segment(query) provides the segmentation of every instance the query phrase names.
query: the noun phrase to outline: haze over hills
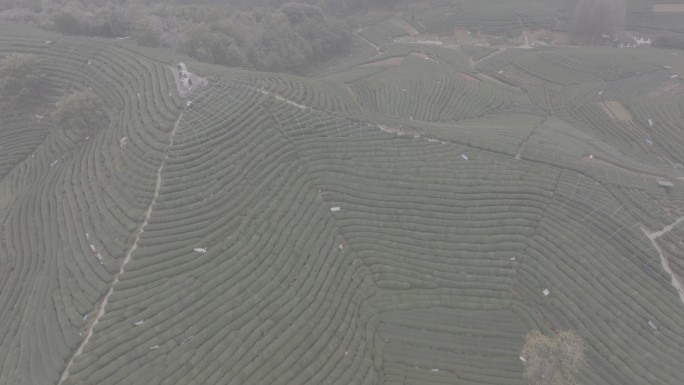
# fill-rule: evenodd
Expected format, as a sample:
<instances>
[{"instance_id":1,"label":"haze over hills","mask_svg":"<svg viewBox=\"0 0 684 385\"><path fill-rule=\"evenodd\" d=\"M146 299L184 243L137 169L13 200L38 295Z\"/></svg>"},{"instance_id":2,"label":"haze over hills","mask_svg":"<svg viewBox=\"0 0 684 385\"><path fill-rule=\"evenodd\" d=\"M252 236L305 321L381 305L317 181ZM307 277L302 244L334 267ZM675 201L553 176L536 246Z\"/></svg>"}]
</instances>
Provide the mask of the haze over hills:
<instances>
[{"instance_id":1,"label":"haze over hills","mask_svg":"<svg viewBox=\"0 0 684 385\"><path fill-rule=\"evenodd\" d=\"M42 96L17 104L24 93L2 98L0 127L0 384L525 384L526 358L520 354L531 329L552 336L571 329L587 343L586 362L577 375L578 384L682 384L684 375L684 173L684 81L684 51L607 43L602 47L568 45L569 33L557 30L563 15L552 2L516 1L514 7L496 8L467 1L416 7L400 16L377 9L354 34L355 48L306 77L210 64L166 48L141 46L132 40L68 35L10 22L0 22L0 58L38 63ZM84 112L103 111L82 126L57 114L69 101ZM636 12L628 1L626 23L632 26Z\"/></svg>"}]
</instances>

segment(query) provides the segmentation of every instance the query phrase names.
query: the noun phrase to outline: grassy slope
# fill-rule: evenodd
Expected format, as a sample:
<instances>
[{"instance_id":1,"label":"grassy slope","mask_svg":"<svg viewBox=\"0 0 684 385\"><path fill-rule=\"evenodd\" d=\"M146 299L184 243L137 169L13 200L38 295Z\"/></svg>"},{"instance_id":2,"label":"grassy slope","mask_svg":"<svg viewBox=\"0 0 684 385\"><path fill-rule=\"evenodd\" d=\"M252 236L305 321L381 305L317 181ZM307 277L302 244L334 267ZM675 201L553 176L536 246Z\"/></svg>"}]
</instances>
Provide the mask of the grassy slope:
<instances>
[{"instance_id":1,"label":"grassy slope","mask_svg":"<svg viewBox=\"0 0 684 385\"><path fill-rule=\"evenodd\" d=\"M680 384L684 309L668 280L660 275L656 250L639 229L640 222L655 230L674 221L684 196L681 183L667 193L655 186L655 176L676 176L672 171L640 163L625 152L600 115L583 123L574 120L570 108L595 103L576 83L602 81L628 88L588 52L559 52L575 69L555 95L535 96L539 84L518 84L485 60L480 70L520 88L512 88L488 79L473 89L456 65L415 60L374 71L355 70L318 80L190 64L211 81L184 110L172 143L168 133L182 110L165 66L174 59L168 52L143 52L119 43L52 35L10 26L0 42L0 51L28 50L49 59L56 90L92 86L108 103L112 126L75 146L49 129L20 131L28 118L2 119L2 133L12 130L27 137L17 149L0 184L0 286L0 383L54 384L81 339L82 332L137 234L140 239L89 341L70 369L66 384L430 383L523 384L518 356L526 330L574 328L590 343L590 364L582 373L583 384ZM532 53L502 66L520 65L545 87L545 77L564 70L563 62ZM434 82L453 82L450 105L436 111L431 101ZM463 107L473 94L505 102ZM658 62L637 58L629 71L650 71ZM400 84L421 100L407 104ZM563 101L562 109L550 111L544 100ZM150 208L161 161L159 194ZM101 266L89 248L92 243L105 259ZM139 231L147 208L152 212L143 233ZM591 153L605 163L592 163L582 158ZM659 323L657 332L647 325L649 319ZM371 104L369 87L378 95ZM206 255L192 251L206 246Z\"/></svg>"}]
</instances>

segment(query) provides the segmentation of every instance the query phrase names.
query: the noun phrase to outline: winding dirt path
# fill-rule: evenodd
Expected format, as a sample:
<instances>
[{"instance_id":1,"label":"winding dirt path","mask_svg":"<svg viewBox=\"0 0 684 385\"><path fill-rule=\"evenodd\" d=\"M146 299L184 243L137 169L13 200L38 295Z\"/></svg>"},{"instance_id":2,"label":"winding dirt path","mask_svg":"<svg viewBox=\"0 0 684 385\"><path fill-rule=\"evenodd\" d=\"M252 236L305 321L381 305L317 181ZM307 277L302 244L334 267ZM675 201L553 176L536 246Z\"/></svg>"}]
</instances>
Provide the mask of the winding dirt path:
<instances>
[{"instance_id":1,"label":"winding dirt path","mask_svg":"<svg viewBox=\"0 0 684 385\"><path fill-rule=\"evenodd\" d=\"M87 329L87 333L85 337L74 354L70 358L63 372L57 385L61 385L67 378L71 367L76 357L81 355L85 346L92 337L94 327L98 324L99 320L105 313L105 308L108 302L108 299L114 290L114 286L119 282L119 277L124 271L125 266L129 263L133 252L137 249L140 238L150 218L162 184L162 173L165 165L166 155L166 148L160 165L157 171L157 177L155 191L152 199L146 211L144 220L137 230L135 241L126 254L117 273L115 274L107 292L100 303L97 308L97 314ZM170 134L169 144L167 145L167 149L172 145L177 130L183 116L183 112L181 112Z\"/></svg>"},{"instance_id":2,"label":"winding dirt path","mask_svg":"<svg viewBox=\"0 0 684 385\"><path fill-rule=\"evenodd\" d=\"M650 234L649 237L653 236L654 238L658 238L664 235L669 232L675 227L684 221L684 217L680 217L682 218L679 218L673 223L665 227L665 228L660 231L656 232Z\"/></svg>"},{"instance_id":3,"label":"winding dirt path","mask_svg":"<svg viewBox=\"0 0 684 385\"><path fill-rule=\"evenodd\" d=\"M657 232L650 232L642 226L641 227L642 231L646 234L660 255L662 267L671 276L671 280L673 285L679 294L680 299L684 304L684 286L681 281L681 277L678 277L671 269L667 256L663 253L662 249L656 240L670 231L679 224L684 221L684 217L679 217L676 221Z\"/></svg>"},{"instance_id":4,"label":"winding dirt path","mask_svg":"<svg viewBox=\"0 0 684 385\"><path fill-rule=\"evenodd\" d=\"M257 88L255 89L263 94L268 95L275 97L278 101L283 101L298 108L302 110L304 110L312 107L301 104L295 102L287 98L270 91L268 91L262 88Z\"/></svg>"}]
</instances>

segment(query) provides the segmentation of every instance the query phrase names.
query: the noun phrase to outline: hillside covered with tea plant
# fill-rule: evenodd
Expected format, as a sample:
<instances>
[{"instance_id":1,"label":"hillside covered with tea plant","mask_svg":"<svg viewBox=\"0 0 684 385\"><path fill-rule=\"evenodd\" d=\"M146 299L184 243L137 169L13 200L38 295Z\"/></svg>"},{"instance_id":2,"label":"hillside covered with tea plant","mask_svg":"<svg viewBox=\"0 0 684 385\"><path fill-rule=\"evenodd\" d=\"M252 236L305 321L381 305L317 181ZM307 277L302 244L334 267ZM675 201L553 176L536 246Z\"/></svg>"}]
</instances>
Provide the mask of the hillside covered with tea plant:
<instances>
[{"instance_id":1,"label":"hillside covered with tea plant","mask_svg":"<svg viewBox=\"0 0 684 385\"><path fill-rule=\"evenodd\" d=\"M0 115L0 384L28 385L125 384L525 384L520 352L530 329L550 334L574 329L587 344L586 361L577 378L581 384L682 384L684 353L684 135L684 63L682 50L433 43L421 34L460 22L456 16L424 14L412 20L385 20L359 34L369 48L307 78L206 64L166 49L141 47L130 41L59 34L12 23L0 23L0 60L22 53L38 60L44 91L29 107L2 108ZM55 111L68 96L82 91L101 101L105 124L85 131L56 122ZM189 92L178 78L178 62L183 62L197 81ZM537 7L529 25L545 26L553 16ZM397 27L397 38L384 34Z\"/></svg>"}]
</instances>

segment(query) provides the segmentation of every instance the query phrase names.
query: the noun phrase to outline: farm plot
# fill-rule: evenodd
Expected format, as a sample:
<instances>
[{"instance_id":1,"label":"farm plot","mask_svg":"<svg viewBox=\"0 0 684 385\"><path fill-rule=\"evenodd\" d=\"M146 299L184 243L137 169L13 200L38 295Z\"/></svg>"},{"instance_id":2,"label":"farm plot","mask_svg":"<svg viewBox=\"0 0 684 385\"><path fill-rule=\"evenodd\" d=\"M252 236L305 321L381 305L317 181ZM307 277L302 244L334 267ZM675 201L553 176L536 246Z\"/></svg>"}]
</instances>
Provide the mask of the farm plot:
<instances>
[{"instance_id":1,"label":"farm plot","mask_svg":"<svg viewBox=\"0 0 684 385\"><path fill-rule=\"evenodd\" d=\"M684 148L682 148L683 140L681 133L681 123L684 116L684 97L680 96L665 96L653 98L637 98L633 97L625 99L625 104L633 111L636 119L644 131L648 133L649 137L654 145L661 149L668 158L674 163L680 163L684 162Z\"/></svg>"},{"instance_id":2,"label":"farm plot","mask_svg":"<svg viewBox=\"0 0 684 385\"><path fill-rule=\"evenodd\" d=\"M358 66L377 65L400 65L408 56L412 56L433 62L439 62L455 68L459 71L466 72L472 72L473 70L469 64L468 59L461 51L457 49L416 43L397 43L390 46L382 53L362 61L358 62Z\"/></svg>"},{"instance_id":3,"label":"farm plot","mask_svg":"<svg viewBox=\"0 0 684 385\"><path fill-rule=\"evenodd\" d=\"M619 100L623 100L630 97L659 96L675 95L680 92L684 95L684 88L680 86L678 82L667 73L662 71L658 71L624 78L611 82L597 84L593 84L592 87L587 87L585 91L577 92L573 98L566 101L565 104L576 104L584 101Z\"/></svg>"},{"instance_id":4,"label":"farm plot","mask_svg":"<svg viewBox=\"0 0 684 385\"><path fill-rule=\"evenodd\" d=\"M379 337L382 342L384 377L384 384L438 384L471 383L525 384L522 378L522 366L517 356L522 348L524 335L528 325L511 310L493 311L456 311L444 308L433 308L422 310L406 310L390 311L382 314L378 332Z\"/></svg>"},{"instance_id":5,"label":"farm plot","mask_svg":"<svg viewBox=\"0 0 684 385\"><path fill-rule=\"evenodd\" d=\"M601 55L601 59L596 59L597 56L585 55L582 51L572 52L531 52L521 56L516 60L515 65L522 71L532 71L532 76L540 78L547 82L566 85L588 82L603 81L611 81L655 70L655 68L635 61L623 60L617 56L613 57Z\"/></svg>"},{"instance_id":6,"label":"farm plot","mask_svg":"<svg viewBox=\"0 0 684 385\"><path fill-rule=\"evenodd\" d=\"M20 45L23 52L36 54L47 63L46 72L55 92L47 100L52 100L62 92L89 87L104 100L111 123L109 128L86 137L77 137L70 133L51 130L39 139L31 129L23 130L15 143L7 142L27 156L8 168L0 185L2 231L0 290L0 383L29 384L56 384L66 362L82 338L81 334L92 318L92 311L104 293L138 223L141 209L149 199L149 171L160 158L164 143L163 125L177 111L176 102L166 91L172 85L161 65L132 55L124 49L95 40L53 35L20 26L4 25L0 50L4 52ZM22 126L21 119L13 122L8 118L3 120L3 135L17 132ZM41 44L26 44L27 39L41 40ZM122 146L122 137L127 137L126 146Z\"/></svg>"},{"instance_id":7,"label":"farm plot","mask_svg":"<svg viewBox=\"0 0 684 385\"><path fill-rule=\"evenodd\" d=\"M411 57L394 69L357 68L323 80L257 73L190 63L210 81L187 104L178 99L163 51L141 55L124 44L39 33L31 29L1 35L0 52L21 48L51 60L49 75L56 91L91 88L104 99L111 125L85 139L52 130L39 142L30 130L17 144L17 154L36 154L23 159L13 154L0 190L0 383L24 385L203 384L522 384L519 354L525 332L538 327L546 333L573 328L589 343L589 365L579 374L582 384L682 384L684 307L646 230L656 232L683 215L684 193L680 181L666 191L653 180L675 175L671 164L656 161L634 138L651 127L656 144L671 140L680 111L681 101L673 96L668 102L601 98L582 101L596 86L619 81L629 74L649 75L655 66L639 60L616 66L619 53L598 64L587 51L531 52L508 50L479 63L487 72L518 64L530 53L542 64L529 70L545 83L557 68L572 68L550 93L534 99L568 103L555 111L573 119L569 124L552 115L512 112L532 107L525 92L495 82L465 77L455 65L463 56L434 49L428 56L436 61ZM665 249L675 274L681 271L681 227L674 226L655 243ZM0 120L8 138L22 127L22 118Z\"/></svg>"},{"instance_id":8,"label":"farm plot","mask_svg":"<svg viewBox=\"0 0 684 385\"><path fill-rule=\"evenodd\" d=\"M371 349L362 329L374 312L360 305L374 292L366 267L359 263L352 248L339 249L344 242L327 205L315 189L277 121L272 118L277 108L301 110L249 87L216 81L210 88L195 97L191 108L185 110L173 144L169 147L159 197L134 255L116 287L95 335L75 364L66 384L89 382L104 384L135 382L144 378L155 383L297 383L329 381L351 383L373 382Z\"/></svg>"},{"instance_id":9,"label":"farm plot","mask_svg":"<svg viewBox=\"0 0 684 385\"><path fill-rule=\"evenodd\" d=\"M620 188L646 190L650 194L656 189L661 190L657 185L657 180L672 171L671 165L650 166L635 159L627 158L620 149L579 128L575 125L562 120L553 116L537 126L524 144L518 149L518 158L533 161L564 169L576 171L608 185ZM654 216L659 211L653 211Z\"/></svg>"},{"instance_id":10,"label":"farm plot","mask_svg":"<svg viewBox=\"0 0 684 385\"><path fill-rule=\"evenodd\" d=\"M551 11L538 1L508 1L505 6L497 3L468 0L453 4L433 7L421 14L420 21L425 28L425 32L441 34L453 34L457 28L465 28L476 29L484 33L492 35L502 35L511 30L520 29L524 27L536 29L553 27L555 23L555 17Z\"/></svg>"},{"instance_id":11,"label":"farm plot","mask_svg":"<svg viewBox=\"0 0 684 385\"><path fill-rule=\"evenodd\" d=\"M642 97L646 94L671 94L677 92L677 85L672 83L671 76L653 61L635 57L626 57L616 49L598 55L598 51L587 49L569 49L532 51L508 49L499 54L487 58L476 64L476 69L504 82L524 89L535 104L547 111L562 114L566 118L566 110L592 101L599 102L621 99L634 96Z\"/></svg>"},{"instance_id":12,"label":"farm plot","mask_svg":"<svg viewBox=\"0 0 684 385\"><path fill-rule=\"evenodd\" d=\"M594 362L585 373L587 383L643 383L648 382L677 383L681 374L670 354L681 355L681 343L669 339L682 332L680 320L684 311L670 282L657 274L659 269L657 253L639 228L639 224L611 194L595 181L574 173L562 173L553 201L528 245L527 256L535 261L533 265L523 261L518 273L520 288L514 289L525 298L533 298L533 292L539 293L546 287L551 292L547 299L537 293L537 304L543 308L548 326L552 329L571 328L580 331L591 346L590 356ZM658 358L646 359L640 355L632 355L635 349L658 352ZM567 247L575 237L582 240L582 246ZM655 373L647 368L657 363L663 367ZM649 319L659 324L657 332L648 323ZM577 300L583 303L580 309Z\"/></svg>"},{"instance_id":13,"label":"farm plot","mask_svg":"<svg viewBox=\"0 0 684 385\"><path fill-rule=\"evenodd\" d=\"M309 79L281 74L259 73L240 71L218 67L198 66L200 72L206 76L230 78L239 83L270 93L280 96L295 103L323 110L334 111L341 113L350 113L357 111L360 107L352 95L344 91L344 85L333 79Z\"/></svg>"},{"instance_id":14,"label":"farm plot","mask_svg":"<svg viewBox=\"0 0 684 385\"><path fill-rule=\"evenodd\" d=\"M605 106L616 106L612 103L608 104L589 104L574 106L569 109L570 114L583 123L580 127L622 152L626 157L634 159L642 163L654 166L661 166L671 164L667 154L654 142L652 132L641 127L632 120L622 114L625 110L619 107L614 111ZM624 118L628 120L619 120Z\"/></svg>"},{"instance_id":15,"label":"farm plot","mask_svg":"<svg viewBox=\"0 0 684 385\"><path fill-rule=\"evenodd\" d=\"M655 250L638 235L639 223L599 182L576 173L563 173L553 193L545 189L554 186L559 175L547 169L529 169L530 165L492 162L491 155L438 143L367 135L350 142L352 138L310 138L296 142L324 199L343 209L336 217L344 237L368 266L380 291L371 301L380 309L447 307L462 309L499 309L503 306L531 306L543 312L541 322L551 329L570 328L579 329L592 346L593 367L583 373L588 383L607 384L630 382L625 376L637 376L641 381L678 382L677 362L669 358L682 347L666 338L648 334L648 320L654 318L661 322L661 332L675 337L680 331L684 311L667 280L650 277L645 264L655 259ZM642 356L631 353L640 349L664 352L648 364L639 362ZM654 373L646 367L662 360L666 362L663 373ZM558 296L545 303L542 291L546 286ZM628 314L627 319L644 319L642 323L624 321L616 314ZM586 247L574 247L580 239L585 239ZM630 293L630 301L618 301L625 293ZM479 293L475 304L469 298L470 293ZM392 368L394 378L401 373L401 368ZM468 151L469 161L457 156ZM458 188L448 181L458 177ZM512 283L512 296L504 293ZM525 246L524 252L518 249L521 240ZM468 229L460 229L461 223L468 223ZM619 268L612 263L616 260L622 261ZM493 383L480 378L477 383ZM430 151L418 150L422 147L431 147ZM497 209L500 203L509 209ZM477 181L467 181L471 174ZM509 199L517 203L508 207ZM486 172L473 173L471 168ZM470 199L483 200L476 204Z\"/></svg>"},{"instance_id":16,"label":"farm plot","mask_svg":"<svg viewBox=\"0 0 684 385\"><path fill-rule=\"evenodd\" d=\"M0 181L17 165L22 161L31 155L34 150L47 137L49 130L49 126L40 115L38 117L19 113L13 110L5 110L0 113L0 146Z\"/></svg>"},{"instance_id":17,"label":"farm plot","mask_svg":"<svg viewBox=\"0 0 684 385\"><path fill-rule=\"evenodd\" d=\"M507 49L505 50L499 50L496 54L488 55L480 59L476 66L476 70L488 73L496 73L504 67L513 64L518 57L525 55L527 51L518 49Z\"/></svg>"},{"instance_id":18,"label":"farm plot","mask_svg":"<svg viewBox=\"0 0 684 385\"><path fill-rule=\"evenodd\" d=\"M660 229L675 222L679 217L684 216L681 204L682 202L675 198L670 196L666 190L657 186L657 179L651 181L648 185L641 188L621 188L611 189L612 192L619 201L625 204L625 208L629 211L631 215L641 223L646 229Z\"/></svg>"},{"instance_id":19,"label":"farm plot","mask_svg":"<svg viewBox=\"0 0 684 385\"><path fill-rule=\"evenodd\" d=\"M428 61L409 57L401 65L351 83L350 85L360 104L372 110L419 121L453 121L482 116L515 104L523 104L529 102L523 93L513 89L503 90L491 82L482 82L467 78L448 67L435 63L424 63ZM408 72L412 73L411 77L404 76Z\"/></svg>"},{"instance_id":20,"label":"farm plot","mask_svg":"<svg viewBox=\"0 0 684 385\"><path fill-rule=\"evenodd\" d=\"M463 144L476 148L514 156L527 138L532 134L536 127L542 122L543 118L534 115L510 112L496 113L479 118L461 121L457 124L441 125L425 125L424 130L438 138L452 142Z\"/></svg>"}]
</instances>

